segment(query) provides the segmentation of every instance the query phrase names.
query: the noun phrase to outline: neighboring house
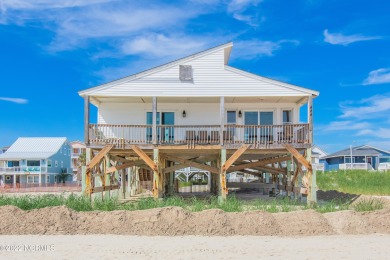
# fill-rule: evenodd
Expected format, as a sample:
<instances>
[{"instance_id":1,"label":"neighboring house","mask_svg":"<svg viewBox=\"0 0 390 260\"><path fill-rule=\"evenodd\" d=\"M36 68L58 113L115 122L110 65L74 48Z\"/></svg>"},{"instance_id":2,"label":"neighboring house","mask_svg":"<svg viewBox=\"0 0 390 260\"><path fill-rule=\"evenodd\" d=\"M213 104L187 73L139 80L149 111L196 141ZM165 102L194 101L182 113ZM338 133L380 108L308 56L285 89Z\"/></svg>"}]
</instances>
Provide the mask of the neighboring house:
<instances>
[{"instance_id":1,"label":"neighboring house","mask_svg":"<svg viewBox=\"0 0 390 260\"><path fill-rule=\"evenodd\" d=\"M5 184L31 184L54 183L60 181L57 175L63 172L70 173L70 146L65 137L56 138L54 137L48 137L44 138L36 137L27 138L23 137L17 139L6 152L0 155L0 175ZM71 180L70 175L67 180Z\"/></svg>"},{"instance_id":2,"label":"neighboring house","mask_svg":"<svg viewBox=\"0 0 390 260\"><path fill-rule=\"evenodd\" d=\"M366 145L344 149L328 155L324 156L320 158L320 162L325 164L325 170L332 171L330 170L349 169L358 169L377 170L380 163L390 163L390 152L372 146Z\"/></svg>"},{"instance_id":3,"label":"neighboring house","mask_svg":"<svg viewBox=\"0 0 390 260\"><path fill-rule=\"evenodd\" d=\"M1 148L0 149L0 154L5 153L9 148L9 146L5 146Z\"/></svg>"},{"instance_id":4,"label":"neighboring house","mask_svg":"<svg viewBox=\"0 0 390 260\"><path fill-rule=\"evenodd\" d=\"M71 148L71 166L73 174L73 180L76 181L77 179L77 175L79 171L79 157L86 152L86 144L80 141L72 141L74 142L70 142Z\"/></svg>"},{"instance_id":5,"label":"neighboring house","mask_svg":"<svg viewBox=\"0 0 390 260\"><path fill-rule=\"evenodd\" d=\"M84 98L84 140L88 147L107 155L114 164L116 160L124 162L131 156L143 168L153 167L153 163L164 165L157 169L170 174L174 173L173 169L178 170L191 166L214 173L218 173L221 161L225 161L234 151L245 152L228 165L235 165L234 170L223 168L227 173L240 171L247 173L251 168L258 176L264 169L261 165L269 165L266 171L274 173L287 172L287 168L281 169L277 163L291 160L290 150L295 149L312 149L312 121L313 99L318 96L319 92L257 75L229 66L228 64L233 44L227 43L139 73L92 88L81 91L78 94ZM306 103L308 107L308 123L300 123L300 108ZM160 196L165 186L156 183L168 181L162 178L154 182L154 196ZM97 107L97 123L89 123L90 103ZM227 188L219 188L219 193L226 192ZM227 185L223 178L219 185ZM166 162L177 164L169 167ZM152 163L145 155L153 158ZM112 149L108 144L116 145ZM225 149L229 149L228 156ZM105 159L108 164L112 163Z\"/></svg>"},{"instance_id":6,"label":"neighboring house","mask_svg":"<svg viewBox=\"0 0 390 260\"><path fill-rule=\"evenodd\" d=\"M312 166L313 168L318 171L325 171L325 165L324 163L320 163L320 158L325 156L329 153L327 153L319 147L317 145L313 145L312 148L312 162L311 160Z\"/></svg>"}]
</instances>

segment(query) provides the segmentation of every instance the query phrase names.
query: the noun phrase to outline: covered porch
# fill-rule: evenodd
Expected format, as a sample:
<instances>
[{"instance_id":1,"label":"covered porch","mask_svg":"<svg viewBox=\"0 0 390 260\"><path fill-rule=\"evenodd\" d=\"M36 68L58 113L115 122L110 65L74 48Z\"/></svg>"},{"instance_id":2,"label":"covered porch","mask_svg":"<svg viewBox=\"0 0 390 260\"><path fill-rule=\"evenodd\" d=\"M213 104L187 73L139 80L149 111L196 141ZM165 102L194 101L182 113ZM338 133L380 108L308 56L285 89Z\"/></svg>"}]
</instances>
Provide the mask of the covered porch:
<instances>
[{"instance_id":1,"label":"covered porch","mask_svg":"<svg viewBox=\"0 0 390 260\"><path fill-rule=\"evenodd\" d=\"M84 123L85 143L92 147L102 147L107 144L113 144L124 148L136 144L146 148L151 148L156 145L181 145L191 147L195 145L218 145L228 148L237 148L244 144L251 144L253 148L260 149L283 148L283 144L290 144L298 148L307 148L311 146L312 126L312 102L313 96L294 96L234 97L103 97L85 96L85 119ZM98 114L97 123L90 123L90 102L98 107ZM300 106L308 104L307 123L300 122Z\"/></svg>"}]
</instances>

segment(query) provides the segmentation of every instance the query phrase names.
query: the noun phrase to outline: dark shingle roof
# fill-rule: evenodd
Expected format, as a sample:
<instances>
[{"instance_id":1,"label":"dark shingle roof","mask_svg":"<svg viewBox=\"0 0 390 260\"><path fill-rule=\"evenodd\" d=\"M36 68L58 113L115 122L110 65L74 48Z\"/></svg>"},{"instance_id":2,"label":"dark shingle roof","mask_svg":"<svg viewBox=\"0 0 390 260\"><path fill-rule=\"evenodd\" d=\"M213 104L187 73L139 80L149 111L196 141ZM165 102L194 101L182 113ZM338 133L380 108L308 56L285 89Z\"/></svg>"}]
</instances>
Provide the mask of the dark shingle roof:
<instances>
[{"instance_id":1,"label":"dark shingle roof","mask_svg":"<svg viewBox=\"0 0 390 260\"><path fill-rule=\"evenodd\" d=\"M365 149L355 149L359 147L353 147L352 150L352 155L355 156L369 156L380 155L380 153L374 149L369 148ZM350 148L346 148L348 149L341 150L337 152L330 154L321 158L321 159L325 159L334 157L345 156L350 156L351 154Z\"/></svg>"}]
</instances>

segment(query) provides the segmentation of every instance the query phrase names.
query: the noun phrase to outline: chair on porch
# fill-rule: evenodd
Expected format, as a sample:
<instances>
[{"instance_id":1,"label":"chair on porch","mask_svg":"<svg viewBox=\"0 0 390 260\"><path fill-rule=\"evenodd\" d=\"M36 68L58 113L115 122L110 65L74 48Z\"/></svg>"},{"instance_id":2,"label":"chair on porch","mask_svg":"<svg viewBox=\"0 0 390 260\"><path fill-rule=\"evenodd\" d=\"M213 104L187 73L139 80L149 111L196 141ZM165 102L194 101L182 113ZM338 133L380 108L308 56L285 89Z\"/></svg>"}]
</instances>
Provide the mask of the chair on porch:
<instances>
[{"instance_id":1,"label":"chair on porch","mask_svg":"<svg viewBox=\"0 0 390 260\"><path fill-rule=\"evenodd\" d=\"M200 130L198 133L198 137L199 143L207 143L209 142L209 138L207 130Z\"/></svg>"},{"instance_id":2,"label":"chair on porch","mask_svg":"<svg viewBox=\"0 0 390 260\"><path fill-rule=\"evenodd\" d=\"M219 136L219 131L211 131L210 138L210 143L219 143L220 139L219 141L220 137L219 139L220 134Z\"/></svg>"},{"instance_id":3,"label":"chair on porch","mask_svg":"<svg viewBox=\"0 0 390 260\"><path fill-rule=\"evenodd\" d=\"M278 141L281 143L291 143L294 137L294 130L292 125L283 125L282 132L278 132Z\"/></svg>"},{"instance_id":4,"label":"chair on porch","mask_svg":"<svg viewBox=\"0 0 390 260\"><path fill-rule=\"evenodd\" d=\"M195 130L186 130L186 141L192 141L192 142L196 140L196 134Z\"/></svg>"},{"instance_id":5,"label":"chair on porch","mask_svg":"<svg viewBox=\"0 0 390 260\"><path fill-rule=\"evenodd\" d=\"M234 141L234 137L232 129L228 130L223 131L223 138L224 142L231 143L235 142Z\"/></svg>"}]
</instances>

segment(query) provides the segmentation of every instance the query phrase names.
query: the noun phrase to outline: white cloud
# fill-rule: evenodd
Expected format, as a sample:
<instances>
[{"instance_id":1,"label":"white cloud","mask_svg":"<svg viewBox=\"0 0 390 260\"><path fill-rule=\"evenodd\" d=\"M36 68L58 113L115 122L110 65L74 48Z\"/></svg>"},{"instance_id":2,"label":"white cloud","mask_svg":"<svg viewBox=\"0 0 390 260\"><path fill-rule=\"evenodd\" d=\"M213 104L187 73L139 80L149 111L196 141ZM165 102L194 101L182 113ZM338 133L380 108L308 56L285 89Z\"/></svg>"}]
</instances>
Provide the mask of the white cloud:
<instances>
[{"instance_id":1,"label":"white cloud","mask_svg":"<svg viewBox=\"0 0 390 260\"><path fill-rule=\"evenodd\" d=\"M27 99L19 98L14 98L4 97L0 97L1 102L2 101L6 101L19 104L24 104L28 103L28 100Z\"/></svg>"},{"instance_id":2,"label":"white cloud","mask_svg":"<svg viewBox=\"0 0 390 260\"><path fill-rule=\"evenodd\" d=\"M63 0L59 1L47 0L2 0L0 4L0 8L3 12L8 10L35 9L41 9L39 10L45 9L68 8L84 6L97 4L107 2L112 2L112 0L87 0L89 1L81 0Z\"/></svg>"},{"instance_id":3,"label":"white cloud","mask_svg":"<svg viewBox=\"0 0 390 260\"><path fill-rule=\"evenodd\" d=\"M332 122L328 125L322 128L321 130L326 131L331 131L350 130L358 130L370 128L371 124L367 122L360 122L350 121L346 120L348 121L336 121Z\"/></svg>"},{"instance_id":4,"label":"white cloud","mask_svg":"<svg viewBox=\"0 0 390 260\"><path fill-rule=\"evenodd\" d=\"M300 41L292 40L280 40L275 42L271 41L263 41L254 39L250 40L236 41L234 50L237 54L236 57L240 59L250 59L257 58L265 56L273 56L276 51L282 48L282 44L289 44L298 45Z\"/></svg>"},{"instance_id":5,"label":"white cloud","mask_svg":"<svg viewBox=\"0 0 390 260\"><path fill-rule=\"evenodd\" d=\"M257 7L262 1L263 0L231 0L228 5L227 8L227 12L232 15L234 19L244 22L251 26L255 27L259 25L259 23L265 18L259 18L259 11Z\"/></svg>"},{"instance_id":6,"label":"white cloud","mask_svg":"<svg viewBox=\"0 0 390 260\"><path fill-rule=\"evenodd\" d=\"M344 35L340 33L330 33L327 28L323 33L325 42L336 45L341 45L346 46L352 43L361 41L365 41L379 39L382 37L374 36L370 37L357 34L351 35Z\"/></svg>"},{"instance_id":7,"label":"white cloud","mask_svg":"<svg viewBox=\"0 0 390 260\"><path fill-rule=\"evenodd\" d=\"M376 128L374 129L367 129L361 130L355 135L362 136L368 136L372 137L373 136L375 137L387 139L390 138L390 129L388 128Z\"/></svg>"},{"instance_id":8,"label":"white cloud","mask_svg":"<svg viewBox=\"0 0 390 260\"><path fill-rule=\"evenodd\" d=\"M150 56L160 58L170 56L168 57L177 56L183 56L188 55L197 51L203 50L210 43L206 39L202 38L191 37L179 35L170 37L162 34L156 34L152 33L152 34L143 35L127 41L122 45L122 49L123 53L133 55L137 55L142 54L146 56Z\"/></svg>"},{"instance_id":9,"label":"white cloud","mask_svg":"<svg viewBox=\"0 0 390 260\"><path fill-rule=\"evenodd\" d=\"M339 118L351 118L366 119L382 117L388 119L388 115L390 114L390 93L385 95L378 95L370 97L371 98L364 99L356 103L351 103L348 105L341 105L342 114Z\"/></svg>"},{"instance_id":10,"label":"white cloud","mask_svg":"<svg viewBox=\"0 0 390 260\"><path fill-rule=\"evenodd\" d=\"M3 2L1 6L2 14L0 20L3 24L16 24L20 26L28 26L31 24L53 31L55 36L53 40L49 45L48 50L56 52L66 50L70 50L84 47L92 40L97 40L111 45L115 48L120 47L122 40L131 39L141 34L159 31L171 31L175 32L183 31L189 20L205 12L199 5L195 5L191 8L185 8L186 3L181 5L154 3L149 2L140 4L134 1L106 0L98 0L88 1L74 0L60 1L38 0L34 1L20 0L15 2L11 1Z\"/></svg>"},{"instance_id":11,"label":"white cloud","mask_svg":"<svg viewBox=\"0 0 390 260\"><path fill-rule=\"evenodd\" d=\"M380 84L390 83L390 68L383 68L375 70L374 70L370 72L368 77L363 81L363 85L367 85Z\"/></svg>"}]
</instances>

